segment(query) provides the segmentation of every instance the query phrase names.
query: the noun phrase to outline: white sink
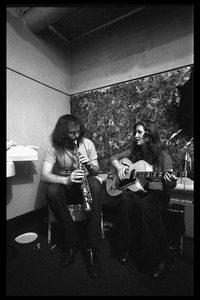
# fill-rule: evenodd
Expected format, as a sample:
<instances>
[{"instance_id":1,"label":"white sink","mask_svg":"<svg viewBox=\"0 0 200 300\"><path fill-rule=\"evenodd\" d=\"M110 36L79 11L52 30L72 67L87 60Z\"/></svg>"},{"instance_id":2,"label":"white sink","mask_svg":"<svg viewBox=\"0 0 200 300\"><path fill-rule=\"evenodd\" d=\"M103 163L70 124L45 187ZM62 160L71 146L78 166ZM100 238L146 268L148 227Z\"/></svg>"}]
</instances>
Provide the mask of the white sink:
<instances>
[{"instance_id":1,"label":"white sink","mask_svg":"<svg viewBox=\"0 0 200 300\"><path fill-rule=\"evenodd\" d=\"M20 146L14 146L7 150L7 161L29 161L38 160L38 158L37 151L32 148L27 146L28 147Z\"/></svg>"},{"instance_id":2,"label":"white sink","mask_svg":"<svg viewBox=\"0 0 200 300\"><path fill-rule=\"evenodd\" d=\"M10 177L15 175L15 166L13 162L11 161L7 161L6 172L6 177Z\"/></svg>"}]
</instances>

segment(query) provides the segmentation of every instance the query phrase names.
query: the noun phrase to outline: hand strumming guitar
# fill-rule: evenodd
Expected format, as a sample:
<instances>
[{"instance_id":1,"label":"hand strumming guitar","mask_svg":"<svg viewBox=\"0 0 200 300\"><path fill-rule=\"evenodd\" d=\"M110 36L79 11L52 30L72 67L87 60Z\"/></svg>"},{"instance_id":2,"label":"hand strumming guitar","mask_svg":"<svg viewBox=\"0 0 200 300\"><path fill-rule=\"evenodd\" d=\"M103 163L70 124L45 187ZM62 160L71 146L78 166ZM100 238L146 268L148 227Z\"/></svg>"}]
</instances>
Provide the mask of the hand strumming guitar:
<instances>
[{"instance_id":1,"label":"hand strumming guitar","mask_svg":"<svg viewBox=\"0 0 200 300\"><path fill-rule=\"evenodd\" d=\"M126 170L129 170L129 167L125 166L123 167L121 167L118 171L118 175L120 180L124 180L126 177Z\"/></svg>"}]
</instances>

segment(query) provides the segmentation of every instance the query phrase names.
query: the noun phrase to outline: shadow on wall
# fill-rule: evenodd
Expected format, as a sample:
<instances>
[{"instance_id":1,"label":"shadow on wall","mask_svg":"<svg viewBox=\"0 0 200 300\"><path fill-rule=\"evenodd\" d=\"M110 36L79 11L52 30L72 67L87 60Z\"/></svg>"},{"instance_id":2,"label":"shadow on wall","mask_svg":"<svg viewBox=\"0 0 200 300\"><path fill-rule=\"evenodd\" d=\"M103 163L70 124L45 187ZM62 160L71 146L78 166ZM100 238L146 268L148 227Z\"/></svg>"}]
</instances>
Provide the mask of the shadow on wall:
<instances>
[{"instance_id":1,"label":"shadow on wall","mask_svg":"<svg viewBox=\"0 0 200 300\"><path fill-rule=\"evenodd\" d=\"M37 173L34 168L30 167L31 163L27 165L24 171L23 167L24 163L19 167L17 163L16 165L16 175L12 177L8 177L6 186L7 190L6 199L7 197L7 205L12 201L13 197L13 193L12 186L18 184L34 183L33 174ZM40 179L38 186L35 202L34 206L34 210L36 210L47 205L46 194L47 184L43 183ZM21 174L18 169L22 170ZM19 177L17 174L20 174ZM20 164L22 163L21 161ZM28 172L26 171L29 170Z\"/></svg>"},{"instance_id":2,"label":"shadow on wall","mask_svg":"<svg viewBox=\"0 0 200 300\"><path fill-rule=\"evenodd\" d=\"M7 178L7 204L9 204L13 197L12 188L13 185L18 185L22 184L33 183L34 181L34 174L37 174L36 168L33 162L31 161L15 161L15 176Z\"/></svg>"},{"instance_id":3,"label":"shadow on wall","mask_svg":"<svg viewBox=\"0 0 200 300\"><path fill-rule=\"evenodd\" d=\"M34 208L35 210L45 206L47 205L46 194L47 184L42 182L41 179L38 185L38 187L35 203Z\"/></svg>"},{"instance_id":4,"label":"shadow on wall","mask_svg":"<svg viewBox=\"0 0 200 300\"><path fill-rule=\"evenodd\" d=\"M15 164L15 168L16 174L14 178L13 176L13 184L17 185L20 184L32 183L34 182L34 178L33 175L36 174L37 174L36 168L33 162L31 161L16 161Z\"/></svg>"}]
</instances>

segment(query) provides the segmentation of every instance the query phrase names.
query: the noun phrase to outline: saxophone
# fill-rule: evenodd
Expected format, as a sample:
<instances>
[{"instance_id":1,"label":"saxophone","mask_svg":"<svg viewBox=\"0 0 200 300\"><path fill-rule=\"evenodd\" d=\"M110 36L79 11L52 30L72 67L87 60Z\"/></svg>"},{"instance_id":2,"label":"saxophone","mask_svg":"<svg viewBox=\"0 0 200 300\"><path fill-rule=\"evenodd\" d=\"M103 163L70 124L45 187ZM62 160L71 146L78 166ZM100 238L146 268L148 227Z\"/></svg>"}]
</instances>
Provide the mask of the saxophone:
<instances>
[{"instance_id":1,"label":"saxophone","mask_svg":"<svg viewBox=\"0 0 200 300\"><path fill-rule=\"evenodd\" d=\"M86 174L87 169L86 168L80 161L79 158L79 154L78 149L77 140L74 140L75 152L75 156L77 163L77 169L85 170L84 171L84 177L81 181L81 187L83 198L84 204L84 208L85 212L91 212L93 208L92 209L92 205L91 205L93 201L89 186L89 185Z\"/></svg>"}]
</instances>

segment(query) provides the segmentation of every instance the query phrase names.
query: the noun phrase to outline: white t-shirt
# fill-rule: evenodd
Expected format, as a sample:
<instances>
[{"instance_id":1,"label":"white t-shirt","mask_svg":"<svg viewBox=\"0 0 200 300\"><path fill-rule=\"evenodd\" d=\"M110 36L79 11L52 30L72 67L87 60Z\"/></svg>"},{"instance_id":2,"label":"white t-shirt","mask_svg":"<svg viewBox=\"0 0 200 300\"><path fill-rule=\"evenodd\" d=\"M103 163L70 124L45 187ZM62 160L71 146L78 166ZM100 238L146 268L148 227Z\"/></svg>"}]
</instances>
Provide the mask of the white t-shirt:
<instances>
[{"instance_id":1,"label":"white t-shirt","mask_svg":"<svg viewBox=\"0 0 200 300\"><path fill-rule=\"evenodd\" d=\"M74 149L70 150L59 150L55 149L52 145L48 145L44 157L44 161L48 161L54 165L53 172L54 174L62 176L66 176L67 175L75 169L77 168L77 161L76 154ZM84 137L83 137L79 144L78 152L82 154L87 157L90 161L97 159L97 154L94 143L90 140Z\"/></svg>"}]
</instances>

